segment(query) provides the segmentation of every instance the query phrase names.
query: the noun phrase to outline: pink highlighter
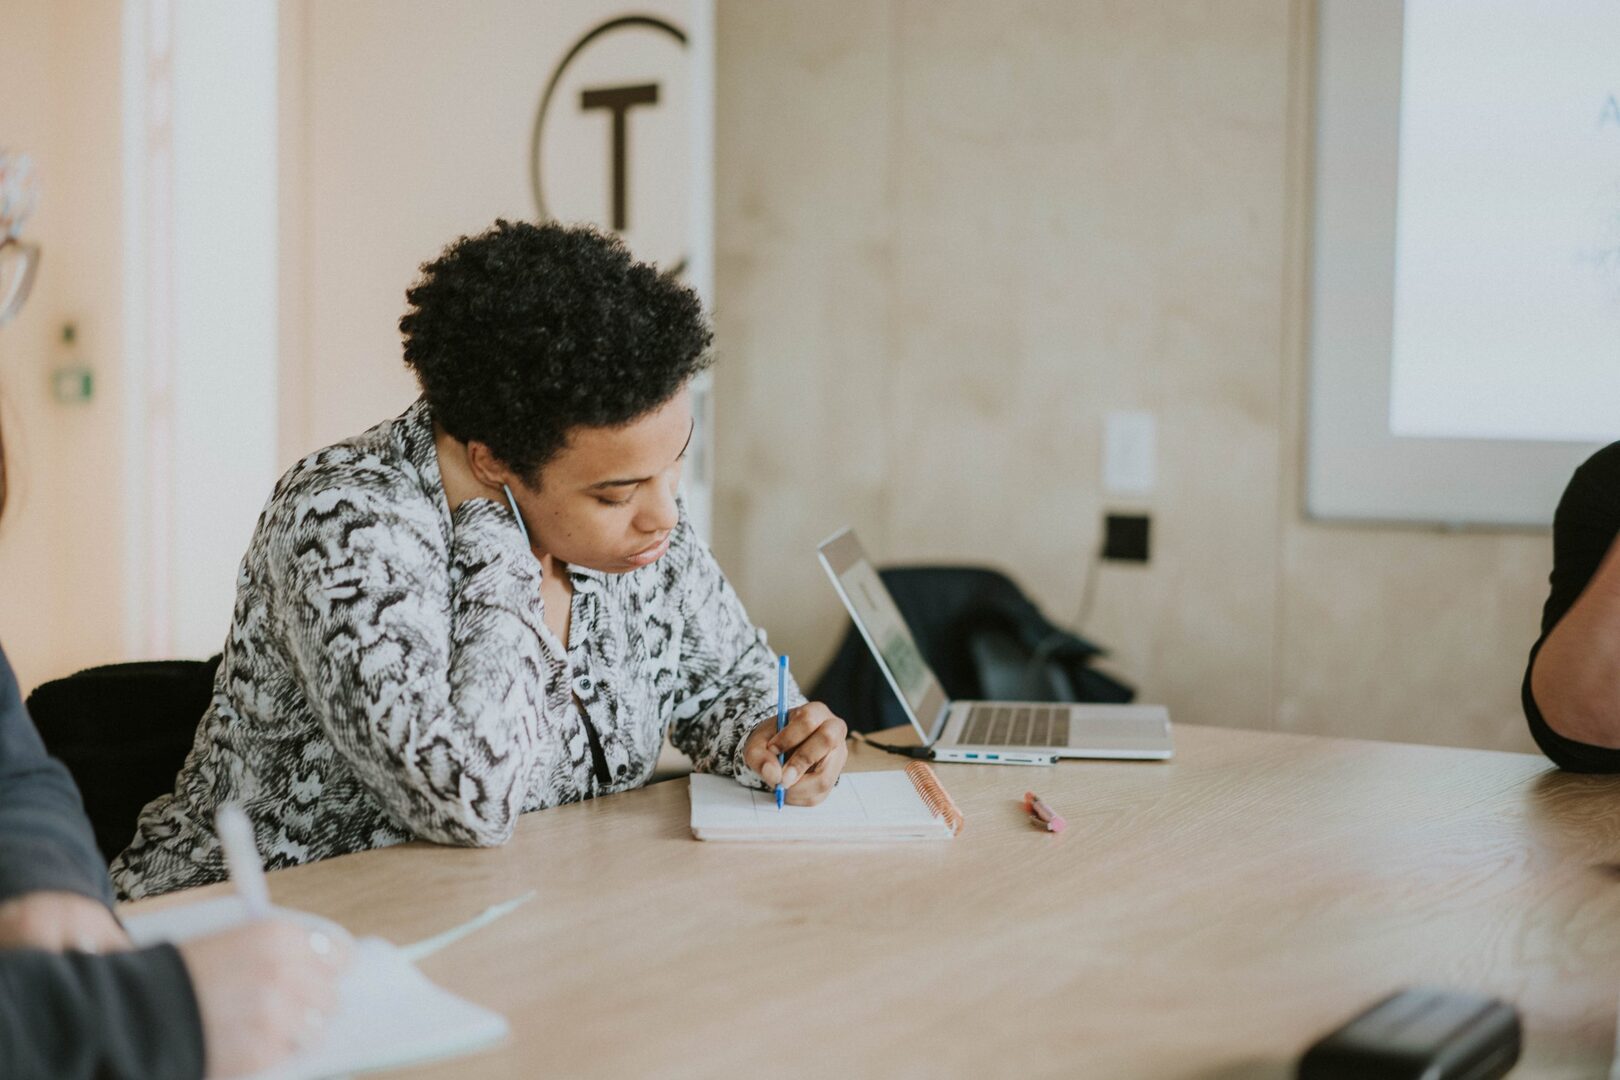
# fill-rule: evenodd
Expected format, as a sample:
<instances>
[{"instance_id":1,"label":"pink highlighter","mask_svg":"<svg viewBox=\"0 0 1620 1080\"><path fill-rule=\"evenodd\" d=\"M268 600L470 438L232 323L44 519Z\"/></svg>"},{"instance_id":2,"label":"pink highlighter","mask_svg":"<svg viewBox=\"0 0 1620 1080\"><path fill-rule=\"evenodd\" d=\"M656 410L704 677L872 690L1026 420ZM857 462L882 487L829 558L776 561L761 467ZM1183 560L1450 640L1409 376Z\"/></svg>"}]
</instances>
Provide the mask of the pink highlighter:
<instances>
[{"instance_id":1,"label":"pink highlighter","mask_svg":"<svg viewBox=\"0 0 1620 1080\"><path fill-rule=\"evenodd\" d=\"M1066 826L1065 820L1040 799L1033 791L1026 791L1023 800L1024 811L1032 816L1034 823L1053 833L1062 832Z\"/></svg>"}]
</instances>

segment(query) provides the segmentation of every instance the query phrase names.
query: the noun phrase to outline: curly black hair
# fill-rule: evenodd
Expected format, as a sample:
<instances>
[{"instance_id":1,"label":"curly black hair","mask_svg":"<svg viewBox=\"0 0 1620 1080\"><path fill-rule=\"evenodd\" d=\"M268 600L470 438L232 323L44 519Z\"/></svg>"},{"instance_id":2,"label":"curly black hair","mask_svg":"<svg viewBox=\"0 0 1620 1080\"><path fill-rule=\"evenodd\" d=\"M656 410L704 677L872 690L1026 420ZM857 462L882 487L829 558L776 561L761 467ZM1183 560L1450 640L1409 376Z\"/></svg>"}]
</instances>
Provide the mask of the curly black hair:
<instances>
[{"instance_id":1,"label":"curly black hair","mask_svg":"<svg viewBox=\"0 0 1620 1080\"><path fill-rule=\"evenodd\" d=\"M621 240L590 227L501 221L478 235L460 237L421 269L421 278L405 293L411 309L400 319L405 364L413 370L436 420L456 439L482 441L509 467L534 482L541 467L564 447L569 431L577 426L610 427L628 423L662 406L711 361L712 334L695 292L645 263L636 261Z\"/></svg>"}]
</instances>

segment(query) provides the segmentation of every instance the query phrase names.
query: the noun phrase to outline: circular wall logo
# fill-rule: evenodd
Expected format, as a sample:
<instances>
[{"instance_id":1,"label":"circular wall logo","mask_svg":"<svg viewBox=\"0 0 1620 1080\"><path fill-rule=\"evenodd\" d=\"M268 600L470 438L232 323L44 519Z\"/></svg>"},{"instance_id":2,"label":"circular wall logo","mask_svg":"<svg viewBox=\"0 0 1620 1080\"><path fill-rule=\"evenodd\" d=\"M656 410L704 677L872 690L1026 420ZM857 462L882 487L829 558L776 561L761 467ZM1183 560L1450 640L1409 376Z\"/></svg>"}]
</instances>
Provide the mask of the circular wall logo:
<instances>
[{"instance_id":1,"label":"circular wall logo","mask_svg":"<svg viewBox=\"0 0 1620 1080\"><path fill-rule=\"evenodd\" d=\"M591 29L566 53L550 77L540 101L531 138L530 171L534 199L541 218L568 222L589 221L618 233L637 256L678 275L685 267L690 225L688 199L691 165L689 72L685 32L669 22L644 14L611 19Z\"/></svg>"}]
</instances>

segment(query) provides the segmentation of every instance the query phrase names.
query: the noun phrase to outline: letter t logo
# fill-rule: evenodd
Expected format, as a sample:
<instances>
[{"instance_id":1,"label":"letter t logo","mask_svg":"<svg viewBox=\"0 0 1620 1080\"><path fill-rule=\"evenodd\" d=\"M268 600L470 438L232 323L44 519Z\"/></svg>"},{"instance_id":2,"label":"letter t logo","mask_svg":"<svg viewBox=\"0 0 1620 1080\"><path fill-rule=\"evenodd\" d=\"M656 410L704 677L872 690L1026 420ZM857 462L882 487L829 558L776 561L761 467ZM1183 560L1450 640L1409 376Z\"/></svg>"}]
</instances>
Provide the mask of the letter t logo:
<instances>
[{"instance_id":1,"label":"letter t logo","mask_svg":"<svg viewBox=\"0 0 1620 1080\"><path fill-rule=\"evenodd\" d=\"M640 105L655 105L658 100L658 84L644 84L629 86L584 90L581 96L582 110L609 109L612 113L611 139L612 197L611 227L620 233L627 227L626 196L627 180L627 114L631 108Z\"/></svg>"}]
</instances>

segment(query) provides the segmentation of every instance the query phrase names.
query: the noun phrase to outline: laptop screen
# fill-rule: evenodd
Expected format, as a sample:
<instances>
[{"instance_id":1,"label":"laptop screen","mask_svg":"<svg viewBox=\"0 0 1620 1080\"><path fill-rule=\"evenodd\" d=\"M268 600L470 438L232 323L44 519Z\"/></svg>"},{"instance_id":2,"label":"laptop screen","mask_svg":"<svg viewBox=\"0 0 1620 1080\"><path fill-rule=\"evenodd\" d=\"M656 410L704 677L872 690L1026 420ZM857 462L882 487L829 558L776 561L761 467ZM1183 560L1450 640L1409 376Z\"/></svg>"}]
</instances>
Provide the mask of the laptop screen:
<instances>
[{"instance_id":1,"label":"laptop screen","mask_svg":"<svg viewBox=\"0 0 1620 1080\"><path fill-rule=\"evenodd\" d=\"M924 660L909 629L882 580L866 556L853 532L847 529L820 545L820 557L846 606L894 691L901 699L914 724L926 740L938 737L934 728L947 699L931 669Z\"/></svg>"}]
</instances>

